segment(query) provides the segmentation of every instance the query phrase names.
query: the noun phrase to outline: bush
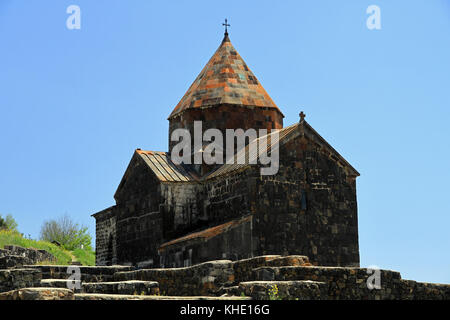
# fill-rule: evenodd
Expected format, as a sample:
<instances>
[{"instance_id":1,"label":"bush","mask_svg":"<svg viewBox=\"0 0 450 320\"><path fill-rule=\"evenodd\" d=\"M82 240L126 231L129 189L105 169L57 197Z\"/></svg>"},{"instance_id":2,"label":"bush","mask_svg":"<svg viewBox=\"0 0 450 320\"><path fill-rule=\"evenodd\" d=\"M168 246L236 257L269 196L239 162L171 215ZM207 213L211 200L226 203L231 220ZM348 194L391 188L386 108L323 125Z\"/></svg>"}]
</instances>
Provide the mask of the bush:
<instances>
[{"instance_id":1,"label":"bush","mask_svg":"<svg viewBox=\"0 0 450 320\"><path fill-rule=\"evenodd\" d=\"M83 226L79 226L78 224L73 222L71 218L66 215L54 220L45 221L41 229L40 239L45 241L52 242L57 242L66 249L72 251L76 249L83 248L87 250L92 250L91 243L92 239L88 232L88 228Z\"/></svg>"}]
</instances>

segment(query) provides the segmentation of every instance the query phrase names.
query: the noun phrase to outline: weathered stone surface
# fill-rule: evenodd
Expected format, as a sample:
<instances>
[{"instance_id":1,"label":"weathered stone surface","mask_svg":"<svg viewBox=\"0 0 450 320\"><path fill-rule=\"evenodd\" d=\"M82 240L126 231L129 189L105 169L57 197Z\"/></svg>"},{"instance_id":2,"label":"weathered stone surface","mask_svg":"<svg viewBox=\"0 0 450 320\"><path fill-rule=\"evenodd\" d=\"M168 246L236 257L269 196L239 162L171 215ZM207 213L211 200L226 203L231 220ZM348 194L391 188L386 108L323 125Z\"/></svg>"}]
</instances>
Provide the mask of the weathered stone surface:
<instances>
[{"instance_id":1,"label":"weathered stone surface","mask_svg":"<svg viewBox=\"0 0 450 320\"><path fill-rule=\"evenodd\" d=\"M56 258L51 254L45 250L41 250L32 248L26 248L18 246L12 245L7 245L3 248L8 251L8 254L17 256L21 256L29 259L30 261L29 265L30 264L34 264L42 262L46 262L56 261Z\"/></svg>"},{"instance_id":2,"label":"weathered stone surface","mask_svg":"<svg viewBox=\"0 0 450 320\"><path fill-rule=\"evenodd\" d=\"M152 281L146 281L128 280L130 281L110 282L84 283L82 283L82 292L85 293L113 294L128 295L159 295L160 292L158 282Z\"/></svg>"},{"instance_id":3,"label":"weathered stone surface","mask_svg":"<svg viewBox=\"0 0 450 320\"><path fill-rule=\"evenodd\" d=\"M183 296L202 295L216 295L222 286L229 286L233 284L234 280L234 273L231 260L218 260L204 263L190 267L180 268L154 269L148 269L126 272L118 272L115 276L116 281L136 280L151 281L157 281L162 295L179 295Z\"/></svg>"},{"instance_id":4,"label":"weathered stone surface","mask_svg":"<svg viewBox=\"0 0 450 320\"><path fill-rule=\"evenodd\" d=\"M261 256L247 259L240 260L233 263L233 268L235 272L235 282L238 283L244 281L249 281L256 280L254 276L253 270L256 268L266 266L300 266L309 265L309 261L308 257L304 256L296 255L290 256L270 255L265 256Z\"/></svg>"},{"instance_id":5,"label":"weathered stone surface","mask_svg":"<svg viewBox=\"0 0 450 320\"><path fill-rule=\"evenodd\" d=\"M262 267L254 269L254 274L255 278L267 281L280 281L309 280L323 282L328 285L327 294L327 299L335 299L342 300L346 299L359 300L369 300L424 299L427 297L430 299L450 299L450 285L428 284L419 283L412 281L402 280L399 272L387 270L380 270L380 288L369 289L367 282L372 273L368 273L368 269L364 268L322 267Z\"/></svg>"},{"instance_id":6,"label":"weathered stone surface","mask_svg":"<svg viewBox=\"0 0 450 320\"><path fill-rule=\"evenodd\" d=\"M67 289L55 288L24 288L20 289L11 291L4 293L0 293L0 300L75 300L73 291Z\"/></svg>"},{"instance_id":7,"label":"weathered stone surface","mask_svg":"<svg viewBox=\"0 0 450 320\"><path fill-rule=\"evenodd\" d=\"M268 261L282 257L279 255L265 255L267 256L262 256L245 259L240 260L233 263L233 267L235 274L235 279L236 283L243 281L249 281L253 280L253 269L258 267L267 266Z\"/></svg>"},{"instance_id":8,"label":"weathered stone surface","mask_svg":"<svg viewBox=\"0 0 450 320\"><path fill-rule=\"evenodd\" d=\"M26 257L13 255L5 255L7 256L0 257L0 269L21 268L25 265L32 263L32 260Z\"/></svg>"},{"instance_id":9,"label":"weathered stone surface","mask_svg":"<svg viewBox=\"0 0 450 320\"><path fill-rule=\"evenodd\" d=\"M328 298L328 291L327 293L328 286L326 283L306 280L307 281L261 281L243 282L239 284L238 293L244 293L245 295L257 300L268 300L272 299L277 300L322 300Z\"/></svg>"},{"instance_id":10,"label":"weathered stone surface","mask_svg":"<svg viewBox=\"0 0 450 320\"><path fill-rule=\"evenodd\" d=\"M279 169L277 174L265 176L260 173L261 165L237 166L223 165L210 174L205 174L212 166L201 164L187 167L191 179L170 181L170 174L165 175L157 167L169 167L165 161L163 165L156 160L142 159L141 153L152 154L156 152L136 150L115 195L116 205L95 214L97 238L97 263L103 265L118 263L152 267L182 267L217 259L228 259L234 261L260 255L307 255L313 265L343 266L359 267L359 253L356 190L356 177L360 174L328 144L305 120L281 130L279 148ZM237 112L221 105L215 110L193 109L176 120L171 121L171 131L179 127L192 128L194 118L204 119L204 129L215 127L231 129L242 124L258 124L256 128L265 127L279 128L283 124L264 110ZM204 237L204 232L247 217L250 219L232 229L224 229L210 237ZM224 112L228 117L217 116Z\"/></svg>"},{"instance_id":11,"label":"weathered stone surface","mask_svg":"<svg viewBox=\"0 0 450 320\"><path fill-rule=\"evenodd\" d=\"M289 256L284 256L273 258L275 259L268 260L266 265L269 266L277 267L282 266L310 266L309 259L307 256L299 255L291 255Z\"/></svg>"},{"instance_id":12,"label":"weathered stone surface","mask_svg":"<svg viewBox=\"0 0 450 320\"><path fill-rule=\"evenodd\" d=\"M42 278L41 274L38 270L32 269L10 269L8 270L0 270L0 292L4 292L22 288L33 287L38 287Z\"/></svg>"},{"instance_id":13,"label":"weathered stone surface","mask_svg":"<svg viewBox=\"0 0 450 320\"><path fill-rule=\"evenodd\" d=\"M410 280L401 280L400 282L401 294L400 298L404 300L450 300L450 284L423 283Z\"/></svg>"},{"instance_id":14,"label":"weathered stone surface","mask_svg":"<svg viewBox=\"0 0 450 320\"><path fill-rule=\"evenodd\" d=\"M0 258L5 256L9 254L11 253L7 250L3 249L0 248Z\"/></svg>"},{"instance_id":15,"label":"weathered stone surface","mask_svg":"<svg viewBox=\"0 0 450 320\"><path fill-rule=\"evenodd\" d=\"M78 287L81 288L81 281L76 280L56 279L42 279L40 283L40 287L57 288L74 288L74 291L81 291L81 289L79 290L75 289Z\"/></svg>"},{"instance_id":16,"label":"weathered stone surface","mask_svg":"<svg viewBox=\"0 0 450 320\"><path fill-rule=\"evenodd\" d=\"M75 294L75 300L220 300L224 301L229 300L241 300L239 301L251 300L251 297L222 297L200 296L161 296L129 295L102 294Z\"/></svg>"},{"instance_id":17,"label":"weathered stone surface","mask_svg":"<svg viewBox=\"0 0 450 320\"><path fill-rule=\"evenodd\" d=\"M217 294L222 297L239 296L241 296L242 290L239 289L239 286L233 286L229 287L224 287L219 290Z\"/></svg>"},{"instance_id":18,"label":"weathered stone surface","mask_svg":"<svg viewBox=\"0 0 450 320\"><path fill-rule=\"evenodd\" d=\"M116 272L123 271L127 271L134 270L134 267L124 266L73 266L51 265L34 265L25 267L30 268L41 271L42 273L42 279L67 279L74 273L68 272L69 268L79 268L80 271L81 281L86 282L112 281Z\"/></svg>"},{"instance_id":19,"label":"weathered stone surface","mask_svg":"<svg viewBox=\"0 0 450 320\"><path fill-rule=\"evenodd\" d=\"M369 289L367 282L373 273L364 268L301 266L288 266L274 267L268 265L307 263L304 256L264 256L235 262L227 260L212 261L189 267L181 268L131 270L131 267L116 266L112 267L80 267L84 279L94 279L103 281L91 283L85 281L80 282L81 290L76 292L85 293L74 297L80 300L175 299L205 299L205 295L213 299L219 296L232 299L242 295L256 299L297 299L364 300L369 299L380 300L384 299L401 300L450 300L450 284L441 284L423 283L402 279L397 271L380 270L380 289ZM69 275L64 272L71 266L34 266L28 269L16 269L0 270L0 292L9 292L1 299L72 299L63 294L60 297L58 292L51 289L67 289L69 280L65 280ZM65 277L58 279L42 279L42 269L49 275ZM245 281L250 269L255 266L251 277L254 281ZM275 286L278 293L270 295ZM27 290L14 292L16 290L25 288ZM30 290L33 286L39 290Z\"/></svg>"}]
</instances>

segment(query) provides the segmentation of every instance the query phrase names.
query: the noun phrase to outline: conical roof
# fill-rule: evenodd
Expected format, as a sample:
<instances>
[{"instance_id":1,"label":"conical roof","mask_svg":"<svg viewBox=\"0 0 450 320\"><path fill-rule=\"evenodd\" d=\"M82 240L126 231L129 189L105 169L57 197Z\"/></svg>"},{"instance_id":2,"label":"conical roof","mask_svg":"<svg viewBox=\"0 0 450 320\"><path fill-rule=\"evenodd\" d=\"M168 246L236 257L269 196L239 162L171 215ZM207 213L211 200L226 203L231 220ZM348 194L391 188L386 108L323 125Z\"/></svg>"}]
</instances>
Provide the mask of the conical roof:
<instances>
[{"instance_id":1,"label":"conical roof","mask_svg":"<svg viewBox=\"0 0 450 320\"><path fill-rule=\"evenodd\" d=\"M253 107L274 108L280 111L260 83L231 43L227 34L225 36L220 46L192 84L170 115L169 119L179 114L188 109L195 108L206 108L224 104L248 107Z\"/></svg>"}]
</instances>

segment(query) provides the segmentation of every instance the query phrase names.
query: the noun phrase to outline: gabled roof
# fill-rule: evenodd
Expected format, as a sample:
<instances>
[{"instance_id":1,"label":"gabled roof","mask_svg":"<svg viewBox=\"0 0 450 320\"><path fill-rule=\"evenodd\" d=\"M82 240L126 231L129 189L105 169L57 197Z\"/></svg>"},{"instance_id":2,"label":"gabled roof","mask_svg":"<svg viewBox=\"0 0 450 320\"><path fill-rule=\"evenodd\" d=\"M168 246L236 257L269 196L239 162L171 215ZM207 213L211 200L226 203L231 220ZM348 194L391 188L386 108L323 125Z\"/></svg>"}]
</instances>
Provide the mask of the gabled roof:
<instances>
[{"instance_id":1,"label":"gabled roof","mask_svg":"<svg viewBox=\"0 0 450 320\"><path fill-rule=\"evenodd\" d=\"M198 179L193 172L188 172L182 165L177 165L172 162L169 157L168 153L164 152L150 151L146 151L138 149L136 151L141 157L159 180L163 182L186 182L195 181Z\"/></svg>"},{"instance_id":2,"label":"gabled roof","mask_svg":"<svg viewBox=\"0 0 450 320\"><path fill-rule=\"evenodd\" d=\"M271 132L266 136L260 137L254 140L241 150L236 153L233 164L224 164L212 172L200 178L196 173L181 165L175 165L170 159L169 153L163 152L136 150L137 154L139 154L158 179L163 182L199 182L225 175L242 169L246 169L258 160L263 153L267 153L281 146L292 139L302 135L307 136L326 149L339 162L351 172L355 176L360 176L359 172L348 162L319 134L304 120L299 122L278 131L279 137L277 144L271 138ZM267 148L263 150L258 149L258 141L267 137ZM240 157L244 157L246 163L240 164L235 160ZM256 148L251 148L252 144Z\"/></svg>"},{"instance_id":3,"label":"gabled roof","mask_svg":"<svg viewBox=\"0 0 450 320\"><path fill-rule=\"evenodd\" d=\"M256 163L262 153L274 149L275 146L270 138L270 132L267 136L269 136L267 140L267 150L259 150L258 141L265 137L260 137L256 139L251 142L244 148L237 152L233 159L234 164L225 164L221 166L206 176L205 179L208 179L223 175L241 169L245 168L251 165L251 163ZM278 131L279 135L279 142L276 147L278 147L280 143L284 143L287 139L286 138L294 131L298 124L295 124L284 128ZM244 164L238 163L237 159L241 157L246 160ZM251 148L252 145L255 148ZM251 152L255 150L257 152Z\"/></svg>"},{"instance_id":4,"label":"gabled roof","mask_svg":"<svg viewBox=\"0 0 450 320\"><path fill-rule=\"evenodd\" d=\"M255 107L274 108L281 112L241 57L231 43L227 34L226 34L220 46L187 91L170 115L169 119L179 114L188 109L195 108L204 108L211 107L223 104L235 105L247 107Z\"/></svg>"},{"instance_id":5,"label":"gabled roof","mask_svg":"<svg viewBox=\"0 0 450 320\"><path fill-rule=\"evenodd\" d=\"M167 152L147 151L136 149L128 166L115 193L114 197L117 201L118 197L123 189L126 188L126 182L135 174L149 173L148 179L152 179L153 176L157 181L164 182L186 183L198 181L198 176L194 173L187 170L181 165L176 165L171 160ZM135 168L141 165L148 171L140 172L136 173Z\"/></svg>"},{"instance_id":6,"label":"gabled roof","mask_svg":"<svg viewBox=\"0 0 450 320\"><path fill-rule=\"evenodd\" d=\"M266 154L275 149L278 148L293 138L301 136L307 136L312 139L317 143L323 146L339 162L345 167L349 169L355 177L360 175L358 171L348 162L319 134L304 120L301 120L300 122L284 128L278 131L279 137L277 142L271 139L271 133L264 137L260 137L254 140L244 148L237 152L237 153L234 157L234 164L225 164L215 170L203 178L203 180L210 179L231 173L238 170L247 168L253 164L251 163L257 163L257 159L264 153ZM267 139L267 148L261 151L258 147L258 141L265 138ZM246 160L244 164L238 164L236 160L241 157ZM251 148L252 145L255 148Z\"/></svg>"}]
</instances>

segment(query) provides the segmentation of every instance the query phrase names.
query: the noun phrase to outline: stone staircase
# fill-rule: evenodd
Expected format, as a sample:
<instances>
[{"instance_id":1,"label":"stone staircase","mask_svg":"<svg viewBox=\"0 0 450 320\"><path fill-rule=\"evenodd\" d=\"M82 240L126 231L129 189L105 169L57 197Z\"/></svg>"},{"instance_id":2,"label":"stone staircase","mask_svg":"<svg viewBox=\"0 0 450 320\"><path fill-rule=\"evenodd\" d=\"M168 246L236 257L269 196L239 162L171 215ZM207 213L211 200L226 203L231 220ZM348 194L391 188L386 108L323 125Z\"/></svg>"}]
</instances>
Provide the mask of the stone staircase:
<instances>
[{"instance_id":1,"label":"stone staircase","mask_svg":"<svg viewBox=\"0 0 450 320\"><path fill-rule=\"evenodd\" d=\"M49 289L53 289L53 292L59 292L65 296L72 295L66 290L73 292L73 299L78 300L142 300L149 299L149 296L159 296L159 286L157 282L153 281L138 281L134 280L126 281L112 281L115 273L120 272L129 271L133 269L132 267L123 266L101 267L76 266L72 265L68 266L27 266L25 268L39 270L42 276L39 286L39 290L44 288ZM67 279L73 274L74 267L79 268L79 280L73 280ZM28 292L32 291L32 288L28 288Z\"/></svg>"},{"instance_id":2,"label":"stone staircase","mask_svg":"<svg viewBox=\"0 0 450 320\"><path fill-rule=\"evenodd\" d=\"M402 279L399 272L387 270L379 270L380 282L380 289L369 289L368 282L371 273L367 268L313 266L309 261L308 257L299 255L291 256L270 255L236 261L224 260L211 261L184 268L141 269L125 266L52 266L26 265L20 268L5 270L0 270L0 300L22 300L31 299L54 300L170 300L246 300L250 299L263 300L271 299L294 300L315 300L416 299L450 299L450 285L423 283ZM69 280L75 267L79 272L79 280ZM73 290L67 288L77 285Z\"/></svg>"},{"instance_id":3,"label":"stone staircase","mask_svg":"<svg viewBox=\"0 0 450 320\"><path fill-rule=\"evenodd\" d=\"M225 297L192 295L161 295L158 282L154 281L134 280L124 280L114 281L115 275L125 272L132 272L133 268L125 266L99 267L89 267L83 266L79 267L79 280L70 280L74 266L31 265L16 269L0 270L0 281L4 280L5 286L0 287L0 300L181 300L248 300L248 297Z\"/></svg>"},{"instance_id":4,"label":"stone staircase","mask_svg":"<svg viewBox=\"0 0 450 320\"><path fill-rule=\"evenodd\" d=\"M252 270L252 274L247 281L242 281L236 286L228 288L233 294L249 296L257 300L267 299L330 300L450 300L450 284L423 283L402 279L399 272L388 270L379 270L379 288L374 288L373 283L370 278L374 271L373 269L353 267L333 267L302 265L269 265L257 267ZM272 294L275 288L276 295ZM368 286L372 283L372 289Z\"/></svg>"}]
</instances>

